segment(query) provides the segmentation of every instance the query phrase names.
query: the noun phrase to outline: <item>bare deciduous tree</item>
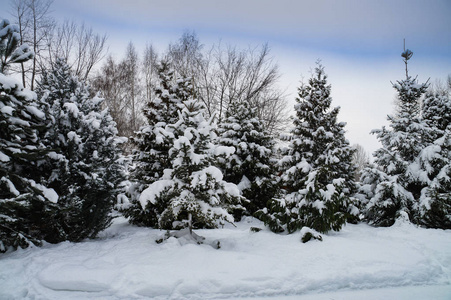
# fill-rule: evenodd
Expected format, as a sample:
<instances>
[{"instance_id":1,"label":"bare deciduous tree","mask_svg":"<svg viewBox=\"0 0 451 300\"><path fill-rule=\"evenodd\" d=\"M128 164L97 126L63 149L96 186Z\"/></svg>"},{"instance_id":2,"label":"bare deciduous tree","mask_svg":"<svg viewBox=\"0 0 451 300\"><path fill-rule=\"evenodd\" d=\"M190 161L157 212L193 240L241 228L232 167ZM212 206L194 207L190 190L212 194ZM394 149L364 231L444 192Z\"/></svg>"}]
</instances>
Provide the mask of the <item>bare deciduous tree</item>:
<instances>
[{"instance_id":1,"label":"bare deciduous tree","mask_svg":"<svg viewBox=\"0 0 451 300\"><path fill-rule=\"evenodd\" d=\"M157 75L157 71L158 55L156 51L153 46L148 44L145 49L143 58L142 63L142 70L144 77L145 91L146 95L145 96L147 101L149 101L153 98L152 96L152 92L155 87L155 83Z\"/></svg>"},{"instance_id":2,"label":"bare deciduous tree","mask_svg":"<svg viewBox=\"0 0 451 300\"><path fill-rule=\"evenodd\" d=\"M191 77L197 98L205 104L210 115L215 114L220 121L232 102L248 102L257 109L257 115L265 122L267 130L274 132L279 130L286 125L286 101L284 93L278 88L277 83L279 76L278 66L274 62L270 55L269 45L241 50L231 46L224 47L220 44L214 46L205 52L195 33L185 32L177 43L170 45L166 55L170 58L175 71L182 76Z\"/></svg>"},{"instance_id":3,"label":"bare deciduous tree","mask_svg":"<svg viewBox=\"0 0 451 300\"><path fill-rule=\"evenodd\" d=\"M35 58L27 63L22 63L16 71L21 73L22 79L24 86L29 85L30 89L34 89L38 74L40 74L42 69L49 68L57 58L64 58L78 77L83 80L87 80L93 67L104 58L107 48L106 42L107 38L106 35L95 34L92 29L87 27L83 24L79 25L72 21L66 21L62 24L58 26L54 19L50 16L51 10L52 0L11 0L11 11L14 18L19 27L19 32L22 44L26 43L30 45L35 54Z\"/></svg>"},{"instance_id":4,"label":"bare deciduous tree","mask_svg":"<svg viewBox=\"0 0 451 300\"><path fill-rule=\"evenodd\" d=\"M139 130L139 125L138 116L140 109L139 101L138 97L140 92L139 83L139 76L138 55L136 51L135 47L132 42L129 42L126 51L126 56L123 62L124 69L126 76L124 79L129 91L128 96L128 101L130 109L130 130L129 135L132 135L134 131Z\"/></svg>"},{"instance_id":5,"label":"bare deciduous tree","mask_svg":"<svg viewBox=\"0 0 451 300\"><path fill-rule=\"evenodd\" d=\"M138 56L134 46L131 42L128 45L125 58L119 63L115 61L113 57L109 56L99 72L92 81L92 85L95 90L100 92L101 96L105 98L105 102L114 120L116 121L119 135L129 137L143 124L142 108L145 100L145 93L140 83L139 64Z\"/></svg>"},{"instance_id":6,"label":"bare deciduous tree","mask_svg":"<svg viewBox=\"0 0 451 300\"><path fill-rule=\"evenodd\" d=\"M123 83L126 75L122 64L115 61L111 55L106 60L99 73L92 81L93 90L94 89L101 92L101 96L105 98L105 103L109 109L111 115L117 124L119 135L125 136L125 132L128 132L128 100L126 96L128 91L126 87Z\"/></svg>"},{"instance_id":7,"label":"bare deciduous tree","mask_svg":"<svg viewBox=\"0 0 451 300\"><path fill-rule=\"evenodd\" d=\"M19 27L19 35L20 33L21 44L29 44L35 54L33 59L26 63L22 63L19 71L22 75L22 79L24 86L26 86L28 78L30 90L34 90L36 78L40 70L40 66L44 60L44 54L47 48L46 39L54 27L56 23L50 15L50 8L53 1L51 0L11 0L11 8L12 14Z\"/></svg>"},{"instance_id":8,"label":"bare deciduous tree","mask_svg":"<svg viewBox=\"0 0 451 300\"><path fill-rule=\"evenodd\" d=\"M442 95L450 95L451 93L451 73L445 80L437 79L436 78L435 82L430 85L429 88L432 92Z\"/></svg>"},{"instance_id":9,"label":"bare deciduous tree","mask_svg":"<svg viewBox=\"0 0 451 300\"><path fill-rule=\"evenodd\" d=\"M185 77L191 77L197 73L198 67L202 60L202 51L203 45L199 41L195 32L187 32L189 31L183 33L178 43L172 44L169 45L168 51L167 55L171 58L173 68L177 71L180 76Z\"/></svg>"},{"instance_id":10,"label":"bare deciduous tree","mask_svg":"<svg viewBox=\"0 0 451 300\"><path fill-rule=\"evenodd\" d=\"M360 178L362 171L370 162L369 156L367 152L364 148L364 147L359 144L354 144L353 147L356 150L353 155L353 163L356 167L355 176L355 180L360 182Z\"/></svg>"},{"instance_id":11,"label":"bare deciduous tree","mask_svg":"<svg viewBox=\"0 0 451 300\"><path fill-rule=\"evenodd\" d=\"M203 45L199 41L195 33L188 32L183 34L178 42L169 46L167 51L162 55L164 59L170 61L172 67L178 76L191 78L194 93L196 98L205 104L209 117L214 116L221 120L232 102L249 102L251 106L257 109L258 117L264 121L267 130L273 133L281 131L288 121L287 115L285 93L278 88L279 70L270 55L270 50L267 45L242 50L231 46L224 47L219 44L205 50ZM130 136L137 129L142 122L141 108L144 101L151 101L158 78L156 73L159 56L151 44L146 47L142 60L138 60L134 45L129 42L126 52L126 56L122 62L118 64L110 57L102 69L101 74L94 81L94 87L101 90L117 123L121 135ZM119 71L120 75L114 75L110 73ZM176 75L173 80L178 80Z\"/></svg>"},{"instance_id":12,"label":"bare deciduous tree","mask_svg":"<svg viewBox=\"0 0 451 300\"><path fill-rule=\"evenodd\" d=\"M106 42L108 37L104 35L95 34L92 29L87 27L83 24L79 25L72 21L66 21L64 23L54 29L51 35L49 35L47 40L48 46L48 58L50 63L58 58L62 58L66 60L68 64L74 72L80 79L84 80L88 79L93 67L104 58L107 50Z\"/></svg>"}]
</instances>

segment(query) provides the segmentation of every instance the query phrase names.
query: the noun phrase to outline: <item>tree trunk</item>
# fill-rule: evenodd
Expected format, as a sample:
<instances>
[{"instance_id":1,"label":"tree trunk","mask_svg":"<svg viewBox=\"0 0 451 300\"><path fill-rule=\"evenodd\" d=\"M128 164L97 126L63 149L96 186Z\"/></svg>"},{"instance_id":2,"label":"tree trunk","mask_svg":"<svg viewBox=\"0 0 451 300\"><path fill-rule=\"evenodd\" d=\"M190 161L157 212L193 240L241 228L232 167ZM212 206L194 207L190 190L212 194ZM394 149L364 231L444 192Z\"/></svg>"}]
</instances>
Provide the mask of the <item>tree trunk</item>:
<instances>
[{"instance_id":1,"label":"tree trunk","mask_svg":"<svg viewBox=\"0 0 451 300\"><path fill-rule=\"evenodd\" d=\"M192 215L190 212L188 215L188 222L189 232L191 236L193 234L192 229L193 229L192 224Z\"/></svg>"}]
</instances>

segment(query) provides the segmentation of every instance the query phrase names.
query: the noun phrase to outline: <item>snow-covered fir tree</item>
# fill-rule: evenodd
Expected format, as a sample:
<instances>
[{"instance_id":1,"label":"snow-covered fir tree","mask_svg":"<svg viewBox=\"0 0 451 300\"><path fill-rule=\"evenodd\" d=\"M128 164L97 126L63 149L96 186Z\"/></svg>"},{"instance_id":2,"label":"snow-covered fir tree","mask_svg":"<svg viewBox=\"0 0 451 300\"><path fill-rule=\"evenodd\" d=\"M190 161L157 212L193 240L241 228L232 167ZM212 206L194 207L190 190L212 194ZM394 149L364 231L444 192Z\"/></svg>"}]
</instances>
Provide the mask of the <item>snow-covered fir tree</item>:
<instances>
[{"instance_id":1,"label":"snow-covered fir tree","mask_svg":"<svg viewBox=\"0 0 451 300\"><path fill-rule=\"evenodd\" d=\"M44 127L45 115L38 107L36 99L36 94L24 88L20 82L9 76L3 74L11 64L25 61L33 53L23 49L29 49L25 45L19 46L20 39L17 26L11 24L6 20L1 20L0 25L0 58L1 62L0 83L0 252L4 252L11 248L26 247L32 244L39 245L44 237L45 224L58 198L55 192L39 183L40 165L48 152L38 138L39 132Z\"/></svg>"},{"instance_id":2,"label":"snow-covered fir tree","mask_svg":"<svg viewBox=\"0 0 451 300\"><path fill-rule=\"evenodd\" d=\"M124 178L124 169L120 146L124 139L117 137L116 125L107 109L103 110L102 105L103 99L96 97L90 97L89 86L73 75L69 67L63 59L57 59L51 70L45 71L38 86L37 92L41 99L44 110L48 116L47 129L41 138L43 143L47 148L53 150L50 154L51 158L43 168L42 180L59 194L58 210L48 222L48 231L46 240L50 242L57 242L66 240L75 241L95 237L97 233L109 226L112 219L111 211L118 193L118 185Z\"/></svg>"},{"instance_id":3,"label":"snow-covered fir tree","mask_svg":"<svg viewBox=\"0 0 451 300\"><path fill-rule=\"evenodd\" d=\"M344 123L336 121L340 107L330 108L332 100L330 96L331 87L327 82L327 77L322 66L319 62L307 85L302 85L298 90L297 104L295 106L296 115L290 143L288 153L280 162L282 172L281 177L281 184L286 193L281 199L274 201L266 208L258 213L272 230L278 232L286 230L290 233L304 227L308 227L322 233L332 230L338 231L348 219L354 219L357 212L352 196L356 187L353 179L355 168L352 162L353 149L345 138Z\"/></svg>"},{"instance_id":4,"label":"snow-covered fir tree","mask_svg":"<svg viewBox=\"0 0 451 300\"><path fill-rule=\"evenodd\" d=\"M428 91L422 103L421 116L426 128L423 132L422 141L427 145L421 151L414 166L417 172L419 179L426 185L421 191L417 217L419 223L428 227L436 228L451 229L451 99L449 93L434 92Z\"/></svg>"},{"instance_id":5,"label":"snow-covered fir tree","mask_svg":"<svg viewBox=\"0 0 451 300\"><path fill-rule=\"evenodd\" d=\"M159 65L158 73L159 77L159 84L155 90L155 97L147 102L144 112L147 122L147 124L140 129L132 140L136 147L136 151L133 155L132 169L130 173L132 184L130 190L130 203L123 205L123 214L128 217L130 223L142 226L158 227L158 216L166 209L167 203L160 202L155 206L151 203L143 210L139 201L139 198L143 190L150 184L160 179L163 175L164 170L171 167L171 163L169 153L173 141L160 132L164 132L167 125L176 123L178 119L178 112L181 108L182 102L188 99L191 94L192 90L189 78L176 78L174 72L170 67L170 62L166 60L162 60Z\"/></svg>"},{"instance_id":6,"label":"snow-covered fir tree","mask_svg":"<svg viewBox=\"0 0 451 300\"><path fill-rule=\"evenodd\" d=\"M373 131L383 146L374 153L374 168L366 168L362 175L362 189L368 196L369 200L365 212L366 219L372 224L378 226L391 226L398 217L413 219L418 205L418 201L423 188L427 185L421 177L416 160L427 144L423 138L429 132L427 125L422 120L420 114L421 99L428 87L427 83L419 84L416 79L408 75L407 68L407 62L413 54L409 49L402 53L406 67L406 80L398 81L392 85L397 92L397 112L393 115L388 116L391 129L384 128Z\"/></svg>"},{"instance_id":7,"label":"snow-covered fir tree","mask_svg":"<svg viewBox=\"0 0 451 300\"><path fill-rule=\"evenodd\" d=\"M267 202L273 198L277 191L277 185L275 175L274 146L274 141L267 131L265 131L263 123L258 118L255 109L251 108L248 102L234 102L229 107L225 118L220 123L218 127L218 137L217 142L219 146L233 147L235 150L233 154L225 153L218 156L218 165L223 171L225 180L237 184L246 200L242 203L246 209L245 213L252 215L258 210L266 207Z\"/></svg>"},{"instance_id":8,"label":"snow-covered fir tree","mask_svg":"<svg viewBox=\"0 0 451 300\"><path fill-rule=\"evenodd\" d=\"M203 116L204 106L195 99L191 98L182 102L182 109L178 112L179 116L178 121L165 127L165 130L158 131L157 138L172 140L169 153L170 168L164 170L164 175L158 180L149 185L141 194L139 199L143 210L147 208L150 204L156 207L166 206L164 210L157 215L158 227L165 229L178 229L189 228L189 233L194 228L214 228L225 221L234 222L233 216L229 212L239 208L240 194L237 186L232 183L224 182L221 170L212 165L212 155L214 132L210 122L206 121Z\"/></svg>"}]
</instances>

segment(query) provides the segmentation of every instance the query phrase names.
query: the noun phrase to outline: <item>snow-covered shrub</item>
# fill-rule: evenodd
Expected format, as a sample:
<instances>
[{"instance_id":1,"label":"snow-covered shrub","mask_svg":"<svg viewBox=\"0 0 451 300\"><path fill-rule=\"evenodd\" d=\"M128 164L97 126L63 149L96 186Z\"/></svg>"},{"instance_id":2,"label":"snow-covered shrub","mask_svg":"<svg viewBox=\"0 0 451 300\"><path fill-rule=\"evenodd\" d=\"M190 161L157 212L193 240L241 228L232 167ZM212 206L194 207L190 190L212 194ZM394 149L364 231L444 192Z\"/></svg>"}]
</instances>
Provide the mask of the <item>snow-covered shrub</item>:
<instances>
[{"instance_id":1,"label":"snow-covered shrub","mask_svg":"<svg viewBox=\"0 0 451 300\"><path fill-rule=\"evenodd\" d=\"M97 233L109 226L111 219L111 211L118 193L118 185L124 178L123 169L124 169L120 146L124 139L117 137L116 125L107 110L102 109L103 98L91 97L89 87L72 74L71 70L64 60L57 59L51 70L45 71L38 85L37 92L48 117L46 130L41 137L42 142L47 148L52 150L50 158L44 166L43 181L59 194L58 209L48 222L48 229L46 240L50 242L58 242L66 240L75 241L95 237Z\"/></svg>"}]
</instances>

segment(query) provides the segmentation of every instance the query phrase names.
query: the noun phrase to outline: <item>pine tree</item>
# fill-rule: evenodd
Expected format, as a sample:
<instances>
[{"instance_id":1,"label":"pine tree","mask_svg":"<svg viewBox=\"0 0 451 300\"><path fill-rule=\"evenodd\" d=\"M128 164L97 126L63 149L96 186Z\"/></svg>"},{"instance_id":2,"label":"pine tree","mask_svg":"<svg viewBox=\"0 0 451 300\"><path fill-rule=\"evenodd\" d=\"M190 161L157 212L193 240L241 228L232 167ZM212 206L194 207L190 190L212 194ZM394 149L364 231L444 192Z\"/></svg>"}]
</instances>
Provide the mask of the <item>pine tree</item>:
<instances>
[{"instance_id":1,"label":"pine tree","mask_svg":"<svg viewBox=\"0 0 451 300\"><path fill-rule=\"evenodd\" d=\"M377 226L391 226L399 216L408 217L411 221L415 216L415 212L421 192L426 185L420 177L415 161L425 146L423 138L428 130L420 115L420 106L421 98L427 90L427 83L418 84L416 79L408 75L407 63L413 54L409 49L402 53L406 67L406 80L397 81L393 86L397 92L397 114L388 117L391 129L383 128L379 130L373 130L382 144L382 148L378 149L374 154L374 161L376 170L366 169L362 177L367 178L362 181L367 194L371 196L366 208L365 215L370 223ZM368 175L368 171L373 174L378 173L378 176Z\"/></svg>"},{"instance_id":2,"label":"pine tree","mask_svg":"<svg viewBox=\"0 0 451 300\"><path fill-rule=\"evenodd\" d=\"M148 101L144 110L144 114L147 120L147 125L141 128L133 139L137 149L133 156L133 167L131 171L131 179L133 183L130 189L131 201L123 210L125 216L129 217L130 223L142 226L158 227L158 217L166 207L168 203L160 203L162 206L155 206L151 203L143 210L139 201L139 198L143 190L150 184L160 179L163 175L164 170L171 167L171 162L169 156L169 151L172 146L172 140L163 134L167 125L175 123L178 119L178 112L183 101L187 100L191 92L190 78L175 78L175 73L170 67L169 61L164 60L160 62L158 72L160 81L158 86L155 91L155 97Z\"/></svg>"},{"instance_id":3,"label":"pine tree","mask_svg":"<svg viewBox=\"0 0 451 300\"><path fill-rule=\"evenodd\" d=\"M35 94L28 90L24 89L21 83L3 73L11 63L23 62L34 54L27 51L28 47L24 45L18 46L18 26L11 25L6 19L0 23L0 58L1 62L0 83L0 252L6 252L9 248L26 247L33 244L40 245L43 238L43 233L48 215L58 198L55 192L39 183L39 166L48 152L40 142L38 136L44 124L45 115L38 107Z\"/></svg>"},{"instance_id":4,"label":"pine tree","mask_svg":"<svg viewBox=\"0 0 451 300\"><path fill-rule=\"evenodd\" d=\"M246 200L243 204L246 209L245 213L252 215L258 210L266 207L267 202L273 198L277 191L277 186L275 178L274 142L269 133L265 131L263 123L258 118L255 109L250 108L248 102L239 103L237 102L231 104L226 114L226 118L219 123L218 132L218 138L217 142L219 146L231 147L235 150L233 154L226 152L218 151L218 166L223 170L224 176L224 180L237 184Z\"/></svg>"},{"instance_id":5,"label":"pine tree","mask_svg":"<svg viewBox=\"0 0 451 300\"><path fill-rule=\"evenodd\" d=\"M45 239L50 242L58 242L66 240L75 241L95 237L97 233L109 226L112 219L110 215L116 196L119 192L117 186L123 179L123 169L122 158L119 145L123 140L117 137L116 125L107 111L101 108L103 99L97 97L91 98L89 87L72 74L71 70L64 60L58 59L49 71L44 72L37 91L48 117L47 130L40 139L48 149L52 149L51 158L44 167L44 181L60 195L57 211L49 223L50 228Z\"/></svg>"},{"instance_id":6,"label":"pine tree","mask_svg":"<svg viewBox=\"0 0 451 300\"><path fill-rule=\"evenodd\" d=\"M321 64L315 68L315 73L309 80L308 85L302 85L298 90L297 104L295 106L296 116L288 154L279 162L282 170L281 183L287 194L281 200L273 201L268 208L263 210L260 215L273 231L279 232L286 230L291 233L305 226L322 233L332 230L338 231L348 219L353 219L357 213L352 196L355 190L355 184L353 179L355 168L352 162L353 149L345 138L344 123L337 123L338 107L330 109L332 100L330 96L331 86L327 84L327 77Z\"/></svg>"},{"instance_id":7,"label":"pine tree","mask_svg":"<svg viewBox=\"0 0 451 300\"><path fill-rule=\"evenodd\" d=\"M142 193L139 199L143 208L147 207L149 202L158 207L159 201L167 207L158 215L158 226L163 229L180 229L187 228L191 234L193 228L214 228L225 221L233 223L233 218L228 212L239 207L240 193L235 184L224 182L222 172L212 165L211 144L213 132L210 123L205 120L203 116L204 106L194 99L189 99L183 102L183 107L179 112L179 118L176 123L168 125L161 134L171 137L172 143L169 153L171 168L164 171L164 175L158 180L148 186Z\"/></svg>"}]
</instances>

